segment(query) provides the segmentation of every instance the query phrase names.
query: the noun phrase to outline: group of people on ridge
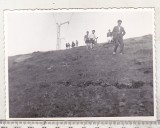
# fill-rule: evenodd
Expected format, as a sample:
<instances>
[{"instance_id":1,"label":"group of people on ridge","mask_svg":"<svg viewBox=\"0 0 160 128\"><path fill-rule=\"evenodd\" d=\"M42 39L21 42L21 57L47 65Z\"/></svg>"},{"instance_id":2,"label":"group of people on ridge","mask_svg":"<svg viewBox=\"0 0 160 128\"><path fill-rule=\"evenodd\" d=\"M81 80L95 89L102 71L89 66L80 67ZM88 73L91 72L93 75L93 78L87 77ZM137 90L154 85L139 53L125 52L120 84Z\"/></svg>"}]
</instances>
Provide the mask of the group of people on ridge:
<instances>
[{"instance_id":1,"label":"group of people on ridge","mask_svg":"<svg viewBox=\"0 0 160 128\"><path fill-rule=\"evenodd\" d=\"M78 47L78 41L76 39L76 42L72 41L71 45L70 43L66 43L66 49L75 48L73 47Z\"/></svg>"},{"instance_id":2,"label":"group of people on ridge","mask_svg":"<svg viewBox=\"0 0 160 128\"><path fill-rule=\"evenodd\" d=\"M85 37L84 35L84 40L86 44L87 48L88 49L92 49L97 43L98 36L97 38L95 34L95 29L94 31L93 29L91 34L89 34L89 31L87 31Z\"/></svg>"},{"instance_id":3,"label":"group of people on ridge","mask_svg":"<svg viewBox=\"0 0 160 128\"><path fill-rule=\"evenodd\" d=\"M124 46L123 37L126 33L124 29L121 25L122 24L122 20L118 20L117 22L117 26L114 27L112 33L110 29L108 32L107 35L107 42L109 43L113 43L114 45L113 54L116 54L117 50L117 49L120 45L120 54L124 54L123 53ZM91 34L89 34L89 31L87 31L85 37L84 35L84 39L87 49L92 49L97 43L97 38L99 38L95 36L95 29L94 31L93 29Z\"/></svg>"}]
</instances>

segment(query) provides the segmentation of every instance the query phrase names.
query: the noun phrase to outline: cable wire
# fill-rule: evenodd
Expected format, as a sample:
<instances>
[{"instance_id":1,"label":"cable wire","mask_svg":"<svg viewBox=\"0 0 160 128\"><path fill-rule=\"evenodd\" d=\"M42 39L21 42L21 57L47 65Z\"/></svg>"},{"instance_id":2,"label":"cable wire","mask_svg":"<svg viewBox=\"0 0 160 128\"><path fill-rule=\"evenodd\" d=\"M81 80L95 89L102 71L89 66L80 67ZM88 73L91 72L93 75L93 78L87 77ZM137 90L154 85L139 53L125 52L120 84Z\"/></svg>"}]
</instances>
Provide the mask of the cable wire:
<instances>
[{"instance_id":1,"label":"cable wire","mask_svg":"<svg viewBox=\"0 0 160 128\"><path fill-rule=\"evenodd\" d=\"M57 22L54 12L53 15L52 15L56 24L57 24Z\"/></svg>"}]
</instances>

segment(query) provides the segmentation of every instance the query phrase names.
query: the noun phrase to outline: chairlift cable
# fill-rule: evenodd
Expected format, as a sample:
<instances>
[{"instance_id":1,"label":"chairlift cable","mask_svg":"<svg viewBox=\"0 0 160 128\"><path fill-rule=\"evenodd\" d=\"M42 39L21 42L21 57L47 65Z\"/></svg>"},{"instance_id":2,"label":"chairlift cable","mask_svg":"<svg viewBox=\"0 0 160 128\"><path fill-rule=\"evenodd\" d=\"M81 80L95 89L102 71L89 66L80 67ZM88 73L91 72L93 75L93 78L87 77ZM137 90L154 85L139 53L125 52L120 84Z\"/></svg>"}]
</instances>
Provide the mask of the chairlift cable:
<instances>
[{"instance_id":1,"label":"chairlift cable","mask_svg":"<svg viewBox=\"0 0 160 128\"><path fill-rule=\"evenodd\" d=\"M57 24L57 22L54 12L53 15L52 15L56 24Z\"/></svg>"}]
</instances>

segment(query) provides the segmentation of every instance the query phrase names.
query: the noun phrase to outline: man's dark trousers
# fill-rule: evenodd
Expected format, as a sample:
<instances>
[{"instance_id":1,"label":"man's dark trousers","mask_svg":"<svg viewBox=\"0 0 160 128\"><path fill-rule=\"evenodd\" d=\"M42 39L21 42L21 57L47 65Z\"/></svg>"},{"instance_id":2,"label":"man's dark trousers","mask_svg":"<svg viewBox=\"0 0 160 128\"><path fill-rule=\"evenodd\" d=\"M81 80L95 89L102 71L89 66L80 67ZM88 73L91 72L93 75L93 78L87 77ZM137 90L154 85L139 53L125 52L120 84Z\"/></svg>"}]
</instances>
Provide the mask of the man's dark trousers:
<instances>
[{"instance_id":1,"label":"man's dark trousers","mask_svg":"<svg viewBox=\"0 0 160 128\"><path fill-rule=\"evenodd\" d=\"M114 52L116 52L119 45L120 45L120 53L123 53L124 45L123 41L123 37L119 36L118 36L114 38L113 37L114 47Z\"/></svg>"}]
</instances>

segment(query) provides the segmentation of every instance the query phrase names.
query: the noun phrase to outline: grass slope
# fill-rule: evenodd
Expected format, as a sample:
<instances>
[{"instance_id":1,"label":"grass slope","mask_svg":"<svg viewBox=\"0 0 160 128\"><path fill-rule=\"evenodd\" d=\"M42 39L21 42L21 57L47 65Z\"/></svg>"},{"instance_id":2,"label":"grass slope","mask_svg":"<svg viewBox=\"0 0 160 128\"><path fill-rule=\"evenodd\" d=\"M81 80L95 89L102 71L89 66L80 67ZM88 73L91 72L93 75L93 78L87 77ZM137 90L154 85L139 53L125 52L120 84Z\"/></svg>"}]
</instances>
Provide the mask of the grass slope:
<instances>
[{"instance_id":1,"label":"grass slope","mask_svg":"<svg viewBox=\"0 0 160 128\"><path fill-rule=\"evenodd\" d=\"M123 55L115 54L117 55L112 55L113 45L111 44L104 45L99 43L93 50L87 51L85 47L80 47L67 50L43 52L36 52L31 54L9 57L9 105L9 114L11 118L48 117L103 117L126 116L153 116L153 77L152 36L150 35L141 37L125 39L125 54Z\"/></svg>"}]
</instances>

